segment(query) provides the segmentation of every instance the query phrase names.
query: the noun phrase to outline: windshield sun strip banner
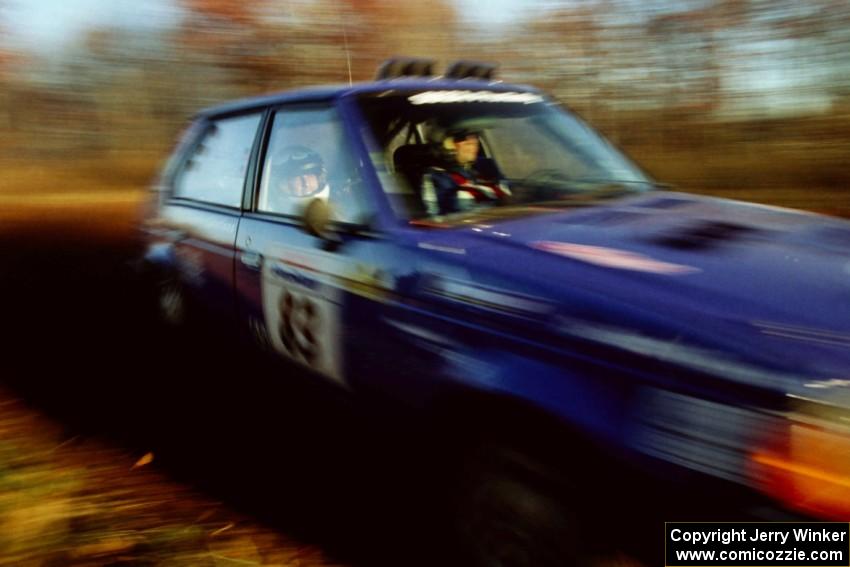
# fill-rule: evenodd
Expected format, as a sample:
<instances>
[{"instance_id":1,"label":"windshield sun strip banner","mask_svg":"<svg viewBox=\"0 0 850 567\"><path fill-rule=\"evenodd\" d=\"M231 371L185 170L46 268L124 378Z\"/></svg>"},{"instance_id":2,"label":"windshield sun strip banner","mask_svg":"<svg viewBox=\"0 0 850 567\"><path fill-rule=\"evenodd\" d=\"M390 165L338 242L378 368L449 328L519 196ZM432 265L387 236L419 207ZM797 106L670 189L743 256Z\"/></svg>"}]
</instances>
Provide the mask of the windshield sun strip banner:
<instances>
[{"instance_id":1,"label":"windshield sun strip banner","mask_svg":"<svg viewBox=\"0 0 850 567\"><path fill-rule=\"evenodd\" d=\"M426 91L408 97L408 101L413 105L432 104L461 103L511 103L532 104L544 102L544 97L535 93L521 92L468 91L464 90L453 90L441 91Z\"/></svg>"}]
</instances>

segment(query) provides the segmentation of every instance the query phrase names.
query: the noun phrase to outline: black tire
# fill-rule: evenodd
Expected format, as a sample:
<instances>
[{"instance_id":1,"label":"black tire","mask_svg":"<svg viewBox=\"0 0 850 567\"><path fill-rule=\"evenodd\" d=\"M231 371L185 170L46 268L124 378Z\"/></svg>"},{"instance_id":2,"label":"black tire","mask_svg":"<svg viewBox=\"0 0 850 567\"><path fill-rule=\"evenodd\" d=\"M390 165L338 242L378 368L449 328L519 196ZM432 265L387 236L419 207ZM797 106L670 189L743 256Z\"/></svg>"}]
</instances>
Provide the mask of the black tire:
<instances>
[{"instance_id":1,"label":"black tire","mask_svg":"<svg viewBox=\"0 0 850 567\"><path fill-rule=\"evenodd\" d=\"M567 482L547 467L518 450L501 445L480 446L467 460L461 485L462 492L458 495L455 526L461 552L469 564L478 567L541 567L575 565L580 559L581 534L579 530L580 505L576 499L573 506L569 506L570 494L576 493Z\"/></svg>"},{"instance_id":2,"label":"black tire","mask_svg":"<svg viewBox=\"0 0 850 567\"><path fill-rule=\"evenodd\" d=\"M172 330L182 329L187 325L189 308L188 303L188 298L182 283L175 275L163 275L156 281L154 289L158 320Z\"/></svg>"}]
</instances>

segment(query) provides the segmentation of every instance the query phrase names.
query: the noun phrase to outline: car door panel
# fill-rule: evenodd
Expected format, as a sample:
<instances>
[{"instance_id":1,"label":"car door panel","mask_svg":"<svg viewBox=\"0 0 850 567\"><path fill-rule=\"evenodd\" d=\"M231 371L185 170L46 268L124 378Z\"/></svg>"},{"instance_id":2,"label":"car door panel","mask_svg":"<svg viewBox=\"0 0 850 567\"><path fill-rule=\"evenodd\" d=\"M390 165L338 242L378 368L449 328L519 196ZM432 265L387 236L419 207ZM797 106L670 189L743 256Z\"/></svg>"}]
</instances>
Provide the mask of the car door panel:
<instances>
[{"instance_id":1,"label":"car door panel","mask_svg":"<svg viewBox=\"0 0 850 567\"><path fill-rule=\"evenodd\" d=\"M216 319L224 319L231 329L235 319L235 305L233 289L235 246L246 179L258 140L263 113L254 111L246 114L201 120L194 129L198 138L186 146L182 160L175 168L170 185L169 197L163 207L160 220L170 239L177 274L192 303L196 314L209 315Z\"/></svg>"},{"instance_id":2,"label":"car door panel","mask_svg":"<svg viewBox=\"0 0 850 567\"><path fill-rule=\"evenodd\" d=\"M239 220L239 212L197 208L183 204L171 204L164 207L163 214L167 224L172 230L175 266L182 283L193 298L193 305L207 315L232 321L235 317L235 306L232 288L236 237Z\"/></svg>"},{"instance_id":3,"label":"car door panel","mask_svg":"<svg viewBox=\"0 0 850 567\"><path fill-rule=\"evenodd\" d=\"M309 234L303 226L302 214L310 200L321 199L335 211L335 219L342 222L353 222L363 211L357 198L359 172L348 143L341 118L333 104L303 104L277 108L269 119L259 162L255 197L249 204L252 210L244 216L238 231L235 279L241 320L257 341L283 357L308 367L339 385L349 386L346 338L348 298L353 283L375 264L370 255L370 237L342 233L334 235L334 241ZM304 187L314 188L305 194Z\"/></svg>"}]
</instances>

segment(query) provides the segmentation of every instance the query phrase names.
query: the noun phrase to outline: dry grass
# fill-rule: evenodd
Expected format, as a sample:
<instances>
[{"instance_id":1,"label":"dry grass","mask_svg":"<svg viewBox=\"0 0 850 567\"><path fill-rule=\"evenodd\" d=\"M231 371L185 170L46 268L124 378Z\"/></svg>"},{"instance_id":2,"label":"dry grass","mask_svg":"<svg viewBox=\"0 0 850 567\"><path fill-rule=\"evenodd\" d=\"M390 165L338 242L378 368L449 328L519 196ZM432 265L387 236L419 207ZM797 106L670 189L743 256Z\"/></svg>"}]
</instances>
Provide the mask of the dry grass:
<instances>
[{"instance_id":1,"label":"dry grass","mask_svg":"<svg viewBox=\"0 0 850 567\"><path fill-rule=\"evenodd\" d=\"M202 497L166 478L156 470L156 457L136 455L114 449L93 440L63 437L62 430L46 418L16 400L5 391L0 391L0 539L0 565L31 566L159 565L182 566L278 565L283 566L331 565L331 561L315 548L299 544L230 511L218 503Z\"/></svg>"}]
</instances>

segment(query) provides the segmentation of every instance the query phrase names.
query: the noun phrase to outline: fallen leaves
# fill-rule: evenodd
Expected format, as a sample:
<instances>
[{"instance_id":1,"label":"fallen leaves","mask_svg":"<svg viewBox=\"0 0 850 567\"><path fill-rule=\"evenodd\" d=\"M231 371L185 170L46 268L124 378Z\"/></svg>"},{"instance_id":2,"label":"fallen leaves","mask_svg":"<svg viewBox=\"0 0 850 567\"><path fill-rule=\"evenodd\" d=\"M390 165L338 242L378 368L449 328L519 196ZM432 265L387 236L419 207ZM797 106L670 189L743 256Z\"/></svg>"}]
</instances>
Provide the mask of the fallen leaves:
<instances>
[{"instance_id":1,"label":"fallen leaves","mask_svg":"<svg viewBox=\"0 0 850 567\"><path fill-rule=\"evenodd\" d=\"M135 462L131 468L131 470L147 465L153 462L154 456L152 452L147 452L139 459Z\"/></svg>"}]
</instances>

